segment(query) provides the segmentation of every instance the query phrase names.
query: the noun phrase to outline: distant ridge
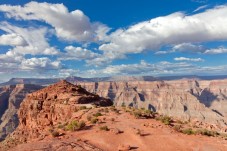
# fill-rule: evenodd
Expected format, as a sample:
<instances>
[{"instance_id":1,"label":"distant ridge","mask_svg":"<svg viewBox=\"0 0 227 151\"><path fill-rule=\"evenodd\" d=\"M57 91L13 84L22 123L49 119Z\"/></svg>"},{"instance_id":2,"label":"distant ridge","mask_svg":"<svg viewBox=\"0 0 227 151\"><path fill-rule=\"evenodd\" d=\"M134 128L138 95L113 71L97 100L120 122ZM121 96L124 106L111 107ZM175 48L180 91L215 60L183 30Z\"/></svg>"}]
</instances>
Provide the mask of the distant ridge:
<instances>
[{"instance_id":1,"label":"distant ridge","mask_svg":"<svg viewBox=\"0 0 227 151\"><path fill-rule=\"evenodd\" d=\"M151 81L170 80L191 79L202 80L216 80L227 79L227 75L206 76L187 75L183 75L185 76L162 76L158 77L148 76L120 76L104 77L88 78L84 78L80 77L72 76L65 78L66 81L76 84L78 82L108 82L125 81L123 82L132 81ZM8 81L3 83L0 83L0 86L12 85L21 84L29 84L42 85L44 86L52 84L57 82L63 79L64 78L13 78Z\"/></svg>"}]
</instances>

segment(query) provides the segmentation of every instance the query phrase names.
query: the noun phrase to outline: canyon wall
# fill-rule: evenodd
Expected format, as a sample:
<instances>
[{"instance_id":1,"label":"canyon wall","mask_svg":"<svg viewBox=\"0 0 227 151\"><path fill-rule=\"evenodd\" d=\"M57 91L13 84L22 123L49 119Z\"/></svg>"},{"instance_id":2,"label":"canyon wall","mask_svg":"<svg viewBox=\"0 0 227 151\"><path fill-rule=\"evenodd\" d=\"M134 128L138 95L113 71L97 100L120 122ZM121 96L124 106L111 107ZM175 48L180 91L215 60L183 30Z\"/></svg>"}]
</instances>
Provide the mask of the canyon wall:
<instances>
[{"instance_id":1,"label":"canyon wall","mask_svg":"<svg viewBox=\"0 0 227 151\"><path fill-rule=\"evenodd\" d=\"M191 80L175 80L171 81L148 81L114 82L103 82L77 83L89 91L97 94L103 97L109 97L113 101L115 105L121 106L123 104L134 107L139 108L143 108L150 109L159 113L179 118L185 120L189 120L200 121L208 123L215 124L221 127L226 127L227 119L227 80L213 80L209 81Z\"/></svg>"},{"instance_id":2,"label":"canyon wall","mask_svg":"<svg viewBox=\"0 0 227 151\"><path fill-rule=\"evenodd\" d=\"M19 84L17 85L8 86L2 87L0 89L0 140L2 140L10 133L14 131L14 130L18 125L19 121L17 115L17 111L19 108L21 103L27 94L33 92L42 88L41 86L33 85L29 85Z\"/></svg>"}]
</instances>

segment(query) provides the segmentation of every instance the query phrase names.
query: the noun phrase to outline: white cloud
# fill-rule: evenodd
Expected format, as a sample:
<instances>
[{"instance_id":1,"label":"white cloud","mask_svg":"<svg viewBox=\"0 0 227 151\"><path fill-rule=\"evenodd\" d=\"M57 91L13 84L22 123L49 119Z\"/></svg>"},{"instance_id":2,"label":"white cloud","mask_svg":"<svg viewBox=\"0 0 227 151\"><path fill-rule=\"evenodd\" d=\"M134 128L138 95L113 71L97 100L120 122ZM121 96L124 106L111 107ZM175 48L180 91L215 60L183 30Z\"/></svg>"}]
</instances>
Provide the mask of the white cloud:
<instances>
[{"instance_id":1,"label":"white cloud","mask_svg":"<svg viewBox=\"0 0 227 151\"><path fill-rule=\"evenodd\" d=\"M22 46L26 45L26 42L20 35L13 33L9 34L6 34L0 35L0 45L4 45L17 46Z\"/></svg>"},{"instance_id":2,"label":"white cloud","mask_svg":"<svg viewBox=\"0 0 227 151\"><path fill-rule=\"evenodd\" d=\"M155 52L156 55L160 55L172 53L172 51L159 51Z\"/></svg>"},{"instance_id":3,"label":"white cloud","mask_svg":"<svg viewBox=\"0 0 227 151\"><path fill-rule=\"evenodd\" d=\"M186 61L199 62L203 62L204 60L205 59L197 58L190 58L182 57L178 57L173 59L176 61Z\"/></svg>"},{"instance_id":4,"label":"white cloud","mask_svg":"<svg viewBox=\"0 0 227 151\"><path fill-rule=\"evenodd\" d=\"M201 6L194 10L193 13L196 12L197 12L204 9L208 7L208 5L204 5L202 6Z\"/></svg>"},{"instance_id":5,"label":"white cloud","mask_svg":"<svg viewBox=\"0 0 227 151\"><path fill-rule=\"evenodd\" d=\"M210 49L203 47L205 46L200 45L196 45L189 43L181 43L183 44L179 44L174 46L173 47L171 51L163 51L164 52L162 53L162 51L158 51L156 54L163 54L174 52L182 52L193 53L210 54L218 54L227 53L227 48L226 48L222 46L221 46L217 48L208 48ZM161 53L158 53L159 52Z\"/></svg>"},{"instance_id":6,"label":"white cloud","mask_svg":"<svg viewBox=\"0 0 227 151\"><path fill-rule=\"evenodd\" d=\"M206 54L218 54L227 53L227 48L221 47L218 48L214 49L216 48L212 49L209 49L204 52Z\"/></svg>"},{"instance_id":7,"label":"white cloud","mask_svg":"<svg viewBox=\"0 0 227 151\"><path fill-rule=\"evenodd\" d=\"M5 54L0 54L0 62L5 63L19 63L25 58L23 56L19 54L12 51L9 51Z\"/></svg>"},{"instance_id":8,"label":"white cloud","mask_svg":"<svg viewBox=\"0 0 227 151\"><path fill-rule=\"evenodd\" d=\"M24 59L21 64L21 69L24 70L35 70L37 71L42 70L56 70L61 68L61 62L59 61L52 61L48 58L46 57L42 57L44 58L36 58Z\"/></svg>"},{"instance_id":9,"label":"white cloud","mask_svg":"<svg viewBox=\"0 0 227 151\"><path fill-rule=\"evenodd\" d=\"M218 74L225 74L227 71L227 67L226 65L214 66L198 66L198 65L185 62L173 63L165 61L152 64L144 61L139 62L141 63L130 64L112 65L110 65L104 68L95 70L94 69L90 70L81 71L76 73L77 76L92 77L96 76L97 77L111 76L130 75L138 75L136 76L143 75L152 75L156 76L165 75L183 75L181 74L188 75L197 75Z\"/></svg>"},{"instance_id":10,"label":"white cloud","mask_svg":"<svg viewBox=\"0 0 227 151\"><path fill-rule=\"evenodd\" d=\"M121 53L111 52L113 51L108 51L106 52L105 52L101 55L99 55L96 57L92 59L88 60L86 60L87 65L89 66L93 66L95 65L96 67L106 65L110 63L114 60L119 59L124 59L127 57L123 54Z\"/></svg>"},{"instance_id":11,"label":"white cloud","mask_svg":"<svg viewBox=\"0 0 227 151\"><path fill-rule=\"evenodd\" d=\"M10 50L20 54L30 54L34 55L41 54L50 55L54 55L58 54L58 49L57 51L54 47L50 47L45 36L47 34L48 30L48 29L44 27L42 28L31 28L33 27L26 28L22 28L15 26L8 24L10 23L5 22L1 22L0 25L0 29L8 33L18 35L23 38L26 43L26 45L20 46L21 45L17 46Z\"/></svg>"},{"instance_id":12,"label":"white cloud","mask_svg":"<svg viewBox=\"0 0 227 151\"><path fill-rule=\"evenodd\" d=\"M182 52L195 53L202 53L206 50L205 49L202 45L195 45L191 43L183 43L175 45L172 49L174 51Z\"/></svg>"},{"instance_id":13,"label":"white cloud","mask_svg":"<svg viewBox=\"0 0 227 151\"><path fill-rule=\"evenodd\" d=\"M34 2L35 1L27 3L23 8L22 6L0 5L0 11L5 12L7 16L11 18L11 17L15 18L19 20L36 20L43 21L52 26L55 30L58 37L69 41L77 41L81 42L93 41L98 38L99 39L103 39L104 36L105 38L105 32L109 31L108 27L100 23L91 23L89 19L83 12L79 10L75 10L71 12L69 12L67 8L62 4L55 4L45 3L47 2L42 3Z\"/></svg>"},{"instance_id":14,"label":"white cloud","mask_svg":"<svg viewBox=\"0 0 227 151\"><path fill-rule=\"evenodd\" d=\"M227 6L219 6L212 9L206 10L205 12L192 15L186 15L180 12L171 14L167 16L160 17L152 19L149 21L141 22L132 26L127 29L120 29L114 32L110 36L110 42L100 46L100 50L107 51L115 51L119 53L140 53L147 50L157 50L161 47L167 45L175 45L185 43L194 43L214 41L223 40L227 40L227 16L226 18L227 10Z\"/></svg>"},{"instance_id":15,"label":"white cloud","mask_svg":"<svg viewBox=\"0 0 227 151\"><path fill-rule=\"evenodd\" d=\"M165 61L154 64L151 64L146 62L142 60L140 63L136 64L128 64L114 65L110 65L105 68L98 70L89 70L85 72L90 73L92 74L90 75L103 76L122 75L149 75L147 74L153 75L166 74L170 74L175 72L175 70L188 69L194 67L192 64L184 63L185 62L175 63L165 62Z\"/></svg>"},{"instance_id":16,"label":"white cloud","mask_svg":"<svg viewBox=\"0 0 227 151\"><path fill-rule=\"evenodd\" d=\"M75 69L60 69L62 70L58 70L60 71L58 72L60 77L65 77L74 76L80 74L80 71Z\"/></svg>"},{"instance_id":17,"label":"white cloud","mask_svg":"<svg viewBox=\"0 0 227 151\"><path fill-rule=\"evenodd\" d=\"M99 56L99 54L93 52L87 49L86 49L79 47L68 46L66 47L65 48L66 53L61 53L59 56L59 60L85 60L92 59Z\"/></svg>"}]
</instances>

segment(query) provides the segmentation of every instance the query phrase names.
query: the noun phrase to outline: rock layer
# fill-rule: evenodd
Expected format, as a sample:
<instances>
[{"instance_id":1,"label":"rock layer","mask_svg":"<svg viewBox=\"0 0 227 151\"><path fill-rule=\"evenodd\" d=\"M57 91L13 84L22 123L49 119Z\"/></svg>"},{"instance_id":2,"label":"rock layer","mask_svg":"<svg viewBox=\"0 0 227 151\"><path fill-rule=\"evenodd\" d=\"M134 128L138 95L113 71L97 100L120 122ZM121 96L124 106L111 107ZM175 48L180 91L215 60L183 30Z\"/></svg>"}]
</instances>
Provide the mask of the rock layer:
<instances>
[{"instance_id":1,"label":"rock layer","mask_svg":"<svg viewBox=\"0 0 227 151\"><path fill-rule=\"evenodd\" d=\"M25 98L26 94L27 94L40 89L43 87L35 85L31 85L17 84L19 85L7 86L0 88L0 140L2 140L10 133L14 131L14 130L18 125L19 121L17 115L17 111L23 99Z\"/></svg>"},{"instance_id":2,"label":"rock layer","mask_svg":"<svg viewBox=\"0 0 227 151\"><path fill-rule=\"evenodd\" d=\"M226 117L227 107L227 80L200 81L194 80L177 80L175 81L156 81L152 82L146 81L122 82L108 82L86 83L80 83L80 85L88 90L88 91L96 93L103 97L109 97L116 105L120 106L124 104L128 106L132 106L138 108L145 108L150 109L159 113L179 118L185 120L196 120L209 123L214 124L225 129L227 121Z\"/></svg>"}]
</instances>

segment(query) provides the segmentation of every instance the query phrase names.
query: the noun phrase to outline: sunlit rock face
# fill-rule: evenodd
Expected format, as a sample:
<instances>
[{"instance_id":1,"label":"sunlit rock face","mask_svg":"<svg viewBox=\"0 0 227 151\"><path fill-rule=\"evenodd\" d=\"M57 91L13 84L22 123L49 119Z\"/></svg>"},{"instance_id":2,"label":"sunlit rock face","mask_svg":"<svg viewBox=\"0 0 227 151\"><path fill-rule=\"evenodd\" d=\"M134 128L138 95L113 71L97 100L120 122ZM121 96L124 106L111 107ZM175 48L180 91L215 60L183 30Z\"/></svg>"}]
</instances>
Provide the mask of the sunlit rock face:
<instances>
[{"instance_id":1,"label":"sunlit rock face","mask_svg":"<svg viewBox=\"0 0 227 151\"><path fill-rule=\"evenodd\" d=\"M222 127L226 127L227 107L227 80L213 80L209 81L195 80L190 80L184 79L186 80L160 81L144 81L114 82L80 83L81 86L85 88L90 92L94 92L103 97L109 97L116 105L120 106L123 104L134 107L139 108L146 108L164 114L172 116L186 120L194 120L203 121L209 123L216 124Z\"/></svg>"}]
</instances>

